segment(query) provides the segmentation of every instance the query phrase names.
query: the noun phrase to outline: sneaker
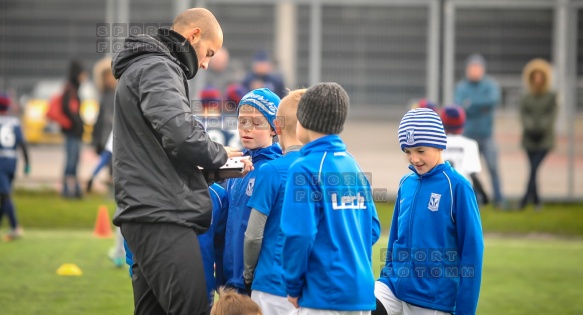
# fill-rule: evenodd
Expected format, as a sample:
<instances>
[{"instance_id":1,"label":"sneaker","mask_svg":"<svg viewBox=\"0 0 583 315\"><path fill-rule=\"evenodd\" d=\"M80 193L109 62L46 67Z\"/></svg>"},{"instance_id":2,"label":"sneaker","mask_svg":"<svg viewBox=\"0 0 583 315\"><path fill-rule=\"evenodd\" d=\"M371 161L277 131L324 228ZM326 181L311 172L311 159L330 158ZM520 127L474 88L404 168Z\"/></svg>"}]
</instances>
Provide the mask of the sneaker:
<instances>
[{"instance_id":1,"label":"sneaker","mask_svg":"<svg viewBox=\"0 0 583 315\"><path fill-rule=\"evenodd\" d=\"M23 232L17 228L18 229L13 230L7 234L2 237L2 240L5 242L10 242L22 238Z\"/></svg>"},{"instance_id":2,"label":"sneaker","mask_svg":"<svg viewBox=\"0 0 583 315\"><path fill-rule=\"evenodd\" d=\"M108 252L108 257L113 263L116 267L120 268L124 265L125 261L125 257L116 257L115 252L115 248L110 248Z\"/></svg>"},{"instance_id":3,"label":"sneaker","mask_svg":"<svg viewBox=\"0 0 583 315\"><path fill-rule=\"evenodd\" d=\"M124 263L124 259L119 257L117 257L112 260L114 265L119 268L123 267Z\"/></svg>"},{"instance_id":4,"label":"sneaker","mask_svg":"<svg viewBox=\"0 0 583 315\"><path fill-rule=\"evenodd\" d=\"M511 211L512 209L511 205L505 200L497 202L494 205L497 210L504 211Z\"/></svg>"}]
</instances>

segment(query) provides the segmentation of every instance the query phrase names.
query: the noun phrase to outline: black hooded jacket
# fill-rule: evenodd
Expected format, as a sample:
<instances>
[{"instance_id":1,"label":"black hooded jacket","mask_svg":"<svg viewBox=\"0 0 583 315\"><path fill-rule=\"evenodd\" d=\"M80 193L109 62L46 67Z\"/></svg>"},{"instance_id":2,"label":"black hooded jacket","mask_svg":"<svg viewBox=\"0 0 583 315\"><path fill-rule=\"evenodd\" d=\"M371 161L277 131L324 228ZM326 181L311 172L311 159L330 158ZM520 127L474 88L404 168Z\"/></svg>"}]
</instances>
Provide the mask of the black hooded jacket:
<instances>
[{"instance_id":1,"label":"black hooded jacket","mask_svg":"<svg viewBox=\"0 0 583 315\"><path fill-rule=\"evenodd\" d=\"M198 62L193 48L180 34L161 28L157 36L142 35L127 37L123 49L113 57L112 65L113 73L118 80L114 106L113 169L116 202L118 206L113 222L118 226L125 222L152 223L156 222L173 223L192 227L199 233L206 231L210 225L212 216L212 207L206 180L198 167L210 169L217 168L226 163L227 154L224 148L210 139L203 127L191 113L187 81L196 74Z\"/></svg>"}]
</instances>

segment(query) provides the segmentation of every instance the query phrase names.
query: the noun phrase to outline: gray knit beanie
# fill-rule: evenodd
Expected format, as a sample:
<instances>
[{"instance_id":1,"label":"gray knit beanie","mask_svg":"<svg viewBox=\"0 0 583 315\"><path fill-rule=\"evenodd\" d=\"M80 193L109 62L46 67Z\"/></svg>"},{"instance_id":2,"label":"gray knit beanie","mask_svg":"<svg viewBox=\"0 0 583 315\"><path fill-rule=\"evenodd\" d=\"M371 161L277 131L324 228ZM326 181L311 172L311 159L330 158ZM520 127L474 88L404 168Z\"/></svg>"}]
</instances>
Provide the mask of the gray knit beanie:
<instances>
[{"instance_id":1,"label":"gray knit beanie","mask_svg":"<svg viewBox=\"0 0 583 315\"><path fill-rule=\"evenodd\" d=\"M325 134L340 134L347 117L349 104L349 97L346 91L338 84L334 82L328 82L315 85L309 88L301 98L298 105L297 114L297 118L300 124L306 129Z\"/></svg>"}]
</instances>

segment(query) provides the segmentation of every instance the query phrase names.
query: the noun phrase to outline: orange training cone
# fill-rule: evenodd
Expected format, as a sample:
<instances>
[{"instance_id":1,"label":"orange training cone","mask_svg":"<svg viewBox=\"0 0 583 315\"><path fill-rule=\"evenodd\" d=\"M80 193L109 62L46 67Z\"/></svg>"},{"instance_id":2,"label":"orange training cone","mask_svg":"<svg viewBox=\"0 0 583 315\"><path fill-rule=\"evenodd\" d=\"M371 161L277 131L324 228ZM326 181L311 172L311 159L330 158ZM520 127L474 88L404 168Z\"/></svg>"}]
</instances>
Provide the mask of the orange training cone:
<instances>
[{"instance_id":1,"label":"orange training cone","mask_svg":"<svg viewBox=\"0 0 583 315\"><path fill-rule=\"evenodd\" d=\"M94 236L101 238L112 238L112 232L108 210L106 205L101 205L99 208L97 217L94 230Z\"/></svg>"}]
</instances>

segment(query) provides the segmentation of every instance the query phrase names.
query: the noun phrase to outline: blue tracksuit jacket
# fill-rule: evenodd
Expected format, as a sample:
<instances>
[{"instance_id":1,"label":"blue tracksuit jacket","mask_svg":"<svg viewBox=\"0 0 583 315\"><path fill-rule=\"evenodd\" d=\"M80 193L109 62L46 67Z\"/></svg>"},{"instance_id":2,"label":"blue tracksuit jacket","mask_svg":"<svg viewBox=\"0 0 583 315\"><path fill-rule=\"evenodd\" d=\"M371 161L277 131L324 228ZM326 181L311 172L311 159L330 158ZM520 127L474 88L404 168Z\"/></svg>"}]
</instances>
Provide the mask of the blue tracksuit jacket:
<instances>
[{"instance_id":1,"label":"blue tracksuit jacket","mask_svg":"<svg viewBox=\"0 0 583 315\"><path fill-rule=\"evenodd\" d=\"M281 231L281 215L286 187L286 183L289 177L289 168L296 160L300 155L300 151L293 151L280 158L264 163L258 171L257 179L253 194L250 199L248 206L267 216L260 253L255 271L252 289L283 297L286 297L286 291L281 277L282 271L282 256L283 234Z\"/></svg>"},{"instance_id":2,"label":"blue tracksuit jacket","mask_svg":"<svg viewBox=\"0 0 583 315\"><path fill-rule=\"evenodd\" d=\"M344 311L375 310L374 283L371 258L373 244L379 239L380 227L369 182L352 156L346 152L346 147L338 135L328 135L308 143L300 151L301 157L290 167L284 200L281 223L281 228L285 238L282 251L283 265L283 275L287 294L294 297L299 297L299 305L308 308Z\"/></svg>"},{"instance_id":3,"label":"blue tracksuit jacket","mask_svg":"<svg viewBox=\"0 0 583 315\"><path fill-rule=\"evenodd\" d=\"M475 314L480 290L483 252L483 241L479 209L470 183L452 168L449 163L438 165L426 174L418 175L412 167L413 172L405 176L401 181L391 227L386 258L386 265L381 272L380 281L387 285L396 297L403 301L422 307L462 315Z\"/></svg>"},{"instance_id":4,"label":"blue tracksuit jacket","mask_svg":"<svg viewBox=\"0 0 583 315\"><path fill-rule=\"evenodd\" d=\"M227 191L229 203L228 214L226 228L224 257L223 266L226 285L240 289L245 289L245 285L243 277L244 265L244 258L243 254L244 246L244 238L247 227L251 209L248 205L249 200L253 192L257 173L263 163L278 158L282 156L282 150L278 143L276 143L266 148L247 150L244 155L250 155L255 169L242 178L235 178L227 180Z\"/></svg>"}]
</instances>

